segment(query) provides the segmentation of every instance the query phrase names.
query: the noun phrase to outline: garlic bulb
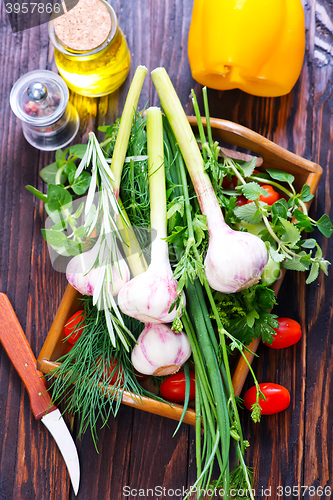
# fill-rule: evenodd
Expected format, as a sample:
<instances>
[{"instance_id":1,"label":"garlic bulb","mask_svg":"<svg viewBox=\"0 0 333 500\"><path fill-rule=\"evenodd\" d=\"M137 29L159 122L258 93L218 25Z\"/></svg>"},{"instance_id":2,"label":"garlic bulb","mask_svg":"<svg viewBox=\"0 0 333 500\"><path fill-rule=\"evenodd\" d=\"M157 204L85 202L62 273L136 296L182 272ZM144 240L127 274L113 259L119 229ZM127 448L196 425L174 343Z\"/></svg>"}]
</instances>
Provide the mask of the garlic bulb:
<instances>
[{"instance_id":1,"label":"garlic bulb","mask_svg":"<svg viewBox=\"0 0 333 500\"><path fill-rule=\"evenodd\" d=\"M170 307L177 297L177 281L172 279L172 272L170 264L168 260L159 259L152 262L147 271L137 276L128 282L120 291L118 297L118 304L122 312L143 322L158 323L168 323L173 321L176 316L176 308L169 312Z\"/></svg>"},{"instance_id":2,"label":"garlic bulb","mask_svg":"<svg viewBox=\"0 0 333 500\"><path fill-rule=\"evenodd\" d=\"M177 311L175 307L169 312L170 307L177 298L177 281L172 279L172 271L169 260L168 245L165 240L167 235L166 200L165 175L163 160L163 128L160 108L152 107L147 110L147 139L150 201L151 225L156 231L156 237L152 240L151 253L151 262L147 271L135 277L122 288L118 296L118 305L122 312L143 322L156 323L172 322L176 318Z\"/></svg>"},{"instance_id":3,"label":"garlic bulb","mask_svg":"<svg viewBox=\"0 0 333 500\"><path fill-rule=\"evenodd\" d=\"M147 323L139 337L137 343L133 349L131 357L132 363L136 370L143 374L160 376L169 375L178 371L181 367L191 355L191 349L189 341L187 337L184 333L176 333L168 326L164 324L155 324Z\"/></svg>"},{"instance_id":4,"label":"garlic bulb","mask_svg":"<svg viewBox=\"0 0 333 500\"><path fill-rule=\"evenodd\" d=\"M232 293L249 287L258 282L260 278L267 261L267 248L260 238L250 233L238 231L233 231L225 224L226 228L222 225L220 229L216 229L210 233L208 250L204 261L205 267L205 272L209 285L215 290L225 293Z\"/></svg>"},{"instance_id":5,"label":"garlic bulb","mask_svg":"<svg viewBox=\"0 0 333 500\"><path fill-rule=\"evenodd\" d=\"M239 233L233 230L226 224L209 177L205 169L205 165L192 129L169 77L164 68L156 68L151 75L165 113L173 130L196 192L202 213L206 216L209 235L209 245L205 263L206 267L205 272L209 285L216 290L226 293L234 292L249 287L259 281L261 273L267 262L268 256L265 243L258 237L248 233Z\"/></svg>"},{"instance_id":6,"label":"garlic bulb","mask_svg":"<svg viewBox=\"0 0 333 500\"><path fill-rule=\"evenodd\" d=\"M115 262L112 266L108 255L106 255L107 247L102 241L100 236L96 243L92 249L76 256L71 259L67 266L66 275L68 282L83 295L93 295L97 284L101 274L105 272L105 266L110 266L111 274L110 292L114 297L118 294L123 285L129 281L130 277L130 272L125 260L121 257L116 243L114 244L113 255L116 256ZM98 261L99 265L95 266Z\"/></svg>"}]
</instances>

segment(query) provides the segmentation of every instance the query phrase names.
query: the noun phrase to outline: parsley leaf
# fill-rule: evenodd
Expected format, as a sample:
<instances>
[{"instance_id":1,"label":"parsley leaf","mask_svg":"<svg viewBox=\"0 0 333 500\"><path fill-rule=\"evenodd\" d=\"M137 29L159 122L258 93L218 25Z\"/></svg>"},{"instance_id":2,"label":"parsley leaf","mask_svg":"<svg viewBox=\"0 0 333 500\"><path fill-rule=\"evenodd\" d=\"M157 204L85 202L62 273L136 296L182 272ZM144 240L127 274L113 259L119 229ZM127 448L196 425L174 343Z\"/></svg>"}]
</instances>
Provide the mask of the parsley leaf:
<instances>
[{"instance_id":1,"label":"parsley leaf","mask_svg":"<svg viewBox=\"0 0 333 500\"><path fill-rule=\"evenodd\" d=\"M306 183L304 186L303 184L302 190L300 194L299 199L303 201L304 202L310 201L314 196L314 195L310 193L310 185L309 187Z\"/></svg>"},{"instance_id":2,"label":"parsley leaf","mask_svg":"<svg viewBox=\"0 0 333 500\"><path fill-rule=\"evenodd\" d=\"M282 266L286 269L298 271L305 271L309 268L301 261L301 257L302 255L306 256L305 252L302 252L299 254L300 258L294 257L287 259L282 262Z\"/></svg>"},{"instance_id":3,"label":"parsley leaf","mask_svg":"<svg viewBox=\"0 0 333 500\"><path fill-rule=\"evenodd\" d=\"M284 218L282 219L287 219L288 213L288 206L286 200L282 198L278 200L273 204L271 208L271 212L273 220L273 223L275 223L279 217Z\"/></svg>"},{"instance_id":4,"label":"parsley leaf","mask_svg":"<svg viewBox=\"0 0 333 500\"><path fill-rule=\"evenodd\" d=\"M314 262L311 266L309 275L308 276L306 280L306 284L309 284L316 280L319 274L319 271L320 267L318 262Z\"/></svg>"},{"instance_id":5,"label":"parsley leaf","mask_svg":"<svg viewBox=\"0 0 333 500\"><path fill-rule=\"evenodd\" d=\"M192 223L193 223L193 228L195 236L197 243L197 245L200 245L201 243L205 238L207 234L207 227L206 216L198 213L194 216Z\"/></svg>"},{"instance_id":6,"label":"parsley leaf","mask_svg":"<svg viewBox=\"0 0 333 500\"><path fill-rule=\"evenodd\" d=\"M278 328L277 316L269 312L277 302L273 291L265 285L261 284L256 284L248 289L237 292L233 295L216 292L214 297L222 324L229 332L233 336L247 346L251 342L253 338L258 338L261 336L264 341L271 343L272 339L275 334L274 328Z\"/></svg>"},{"instance_id":7,"label":"parsley leaf","mask_svg":"<svg viewBox=\"0 0 333 500\"><path fill-rule=\"evenodd\" d=\"M284 230L284 234L280 238L282 242L287 243L292 248L296 247L296 243L300 240L300 232L299 230L292 222L285 219L281 217L279 217L279 221L280 221L282 225Z\"/></svg>"},{"instance_id":8,"label":"parsley leaf","mask_svg":"<svg viewBox=\"0 0 333 500\"><path fill-rule=\"evenodd\" d=\"M170 219L177 211L183 218L184 212L184 200L176 199L174 199L171 203L170 201L169 207L167 213L167 219Z\"/></svg>"},{"instance_id":9,"label":"parsley leaf","mask_svg":"<svg viewBox=\"0 0 333 500\"><path fill-rule=\"evenodd\" d=\"M262 219L262 214L257 208L255 203L250 203L242 206L239 206L234 209L234 214L235 212L236 217L246 222L254 224L258 224ZM259 202L260 205L265 203Z\"/></svg>"},{"instance_id":10,"label":"parsley leaf","mask_svg":"<svg viewBox=\"0 0 333 500\"><path fill-rule=\"evenodd\" d=\"M246 178L252 175L256 167L256 163L257 159L258 158L254 157L249 161L241 163L241 167L243 171L244 175L245 179Z\"/></svg>"}]
</instances>

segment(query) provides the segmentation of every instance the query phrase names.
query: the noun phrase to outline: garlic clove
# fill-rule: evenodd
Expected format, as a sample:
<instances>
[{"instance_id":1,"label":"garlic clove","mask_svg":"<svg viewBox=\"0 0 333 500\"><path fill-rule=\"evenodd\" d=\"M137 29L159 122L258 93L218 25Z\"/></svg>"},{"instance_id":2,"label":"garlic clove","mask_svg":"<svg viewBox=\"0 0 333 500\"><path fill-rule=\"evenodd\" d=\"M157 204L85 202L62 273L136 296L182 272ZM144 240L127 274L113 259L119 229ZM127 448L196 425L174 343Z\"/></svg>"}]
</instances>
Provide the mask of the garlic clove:
<instances>
[{"instance_id":1,"label":"garlic clove","mask_svg":"<svg viewBox=\"0 0 333 500\"><path fill-rule=\"evenodd\" d=\"M191 355L191 347L187 337L183 332L176 333L167 325L161 323L157 324L147 323L144 329L140 335L136 344L133 349L131 357L132 363L135 368L143 374L160 376L169 375L178 371Z\"/></svg>"},{"instance_id":2,"label":"garlic clove","mask_svg":"<svg viewBox=\"0 0 333 500\"><path fill-rule=\"evenodd\" d=\"M230 234L230 227L227 235L223 228L211 234L207 254L204 262L205 266L205 272L209 285L215 290L225 293L233 293L249 287L258 282L268 259L267 249L265 243L258 237L250 233L238 231L233 231Z\"/></svg>"}]
</instances>

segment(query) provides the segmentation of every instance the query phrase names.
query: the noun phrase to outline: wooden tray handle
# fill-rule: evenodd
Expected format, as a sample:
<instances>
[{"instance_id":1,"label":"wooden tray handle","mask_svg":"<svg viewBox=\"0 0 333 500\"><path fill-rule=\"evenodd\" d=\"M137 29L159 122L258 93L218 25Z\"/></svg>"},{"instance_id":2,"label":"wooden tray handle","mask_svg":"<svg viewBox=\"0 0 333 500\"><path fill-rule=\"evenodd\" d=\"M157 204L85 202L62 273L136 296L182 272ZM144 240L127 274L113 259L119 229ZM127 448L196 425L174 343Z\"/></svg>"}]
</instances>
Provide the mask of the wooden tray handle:
<instances>
[{"instance_id":1,"label":"wooden tray handle","mask_svg":"<svg viewBox=\"0 0 333 500\"><path fill-rule=\"evenodd\" d=\"M241 125L225 120L210 118L210 122L214 132L214 137L221 140L238 146L246 150L252 151L260 155L266 163L270 165L270 168L274 168L290 172L300 173L299 170L305 171L308 175L307 183L310 184L311 192L316 192L322 171L322 167L319 165L303 158L287 150L257 133ZM197 121L195 116L188 116L189 123L193 127L197 126ZM206 119L202 118L203 125L206 126Z\"/></svg>"}]
</instances>

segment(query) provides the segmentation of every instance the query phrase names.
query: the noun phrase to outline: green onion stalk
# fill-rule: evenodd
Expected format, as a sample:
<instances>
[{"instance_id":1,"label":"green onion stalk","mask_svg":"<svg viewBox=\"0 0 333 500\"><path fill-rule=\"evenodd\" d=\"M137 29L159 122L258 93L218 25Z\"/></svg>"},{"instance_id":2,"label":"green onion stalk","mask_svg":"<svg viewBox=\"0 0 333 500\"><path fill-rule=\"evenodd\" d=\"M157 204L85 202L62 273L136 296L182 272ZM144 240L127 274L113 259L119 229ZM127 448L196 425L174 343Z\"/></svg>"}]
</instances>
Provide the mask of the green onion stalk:
<instances>
[{"instance_id":1,"label":"green onion stalk","mask_svg":"<svg viewBox=\"0 0 333 500\"><path fill-rule=\"evenodd\" d=\"M216 437L215 422L220 430L221 450L217 447L214 451L220 467L220 477L216 484L222 484L224 491L229 491L232 486L229 481L229 461L230 435L236 441L236 452L241 465L241 474L243 471L243 483L246 489L250 490L252 486L251 476L244 462L243 455L247 442L243 440L242 433L231 378L224 335L226 331L221 325L212 294L204 275L202 276L203 287L198 279L193 283L189 282L186 287L187 309L183 314L182 321L191 344L196 371L196 450L197 472L198 479L194 486L202 487L205 479L205 487L209 484L210 474L204 475L208 463L212 463L211 449ZM185 203L186 222L189 235L188 241L195 242L187 182L183 160L179 153L171 146L173 153L176 158L175 164L171 170L174 175L174 182L181 186ZM219 333L221 338L222 351L225 355L221 361L221 352L207 307L203 289L209 294L210 303L214 308L215 316L218 322ZM201 260L194 242L192 247L196 259ZM184 249L181 245L176 250L179 259ZM203 425L205 443L201 444L201 429ZM203 463L208 439L208 445L205 463ZM171 133L166 122L167 135ZM221 460L221 456L226 458L225 463ZM181 178L176 178L179 173Z\"/></svg>"},{"instance_id":2,"label":"green onion stalk","mask_svg":"<svg viewBox=\"0 0 333 500\"><path fill-rule=\"evenodd\" d=\"M231 484L229 467L229 456L231 440L235 441L238 460L236 468L240 467L242 483L249 493L249 498L254 499L252 491L252 480L244 459L244 452L248 443L244 441L231 377L226 340L228 334L221 323L208 281L203 270L202 260L194 234L190 201L184 164L178 150L172 167L174 184L179 186L185 206L185 219L188 230L188 239L184 249L181 242L176 243L176 252L183 273L188 270L189 281L185 282L187 305L182 317L183 324L191 344L196 370L196 385L197 389L196 400L196 442L197 480L194 486L207 487L210 483L214 458L218 461L220 473L217 483L222 486L225 492L225 499L229 499ZM193 133L164 68L158 68L152 72L152 77L160 98L162 106L188 168L190 163L200 170L202 163L202 158ZM208 300L216 320L220 345L218 345L208 311L204 291ZM205 442L201 443L201 429L204 425ZM210 184L205 178L208 174L204 174L205 185L202 191ZM198 280L192 279L195 275L193 268L197 271ZM213 203L211 210L215 212L217 208ZM213 201L213 197L207 197L208 202ZM169 141L172 150L173 139ZM165 134L170 137L170 130Z\"/></svg>"}]
</instances>

